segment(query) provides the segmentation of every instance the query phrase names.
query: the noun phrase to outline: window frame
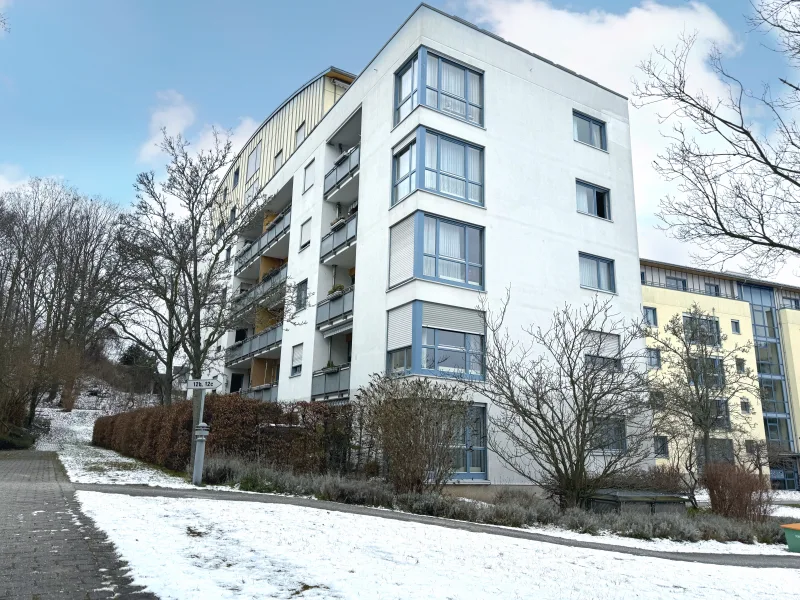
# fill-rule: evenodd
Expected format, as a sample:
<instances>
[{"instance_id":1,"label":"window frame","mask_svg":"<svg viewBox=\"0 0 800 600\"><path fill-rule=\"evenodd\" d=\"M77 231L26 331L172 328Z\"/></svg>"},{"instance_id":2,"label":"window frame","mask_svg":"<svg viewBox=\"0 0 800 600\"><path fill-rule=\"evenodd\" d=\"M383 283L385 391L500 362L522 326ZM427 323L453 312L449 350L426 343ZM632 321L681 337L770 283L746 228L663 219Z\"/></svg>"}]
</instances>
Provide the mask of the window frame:
<instances>
[{"instance_id":1,"label":"window frame","mask_svg":"<svg viewBox=\"0 0 800 600\"><path fill-rule=\"evenodd\" d=\"M737 335L741 335L741 330L740 321L736 319L731 319L731 327L732 333Z\"/></svg>"},{"instance_id":2,"label":"window frame","mask_svg":"<svg viewBox=\"0 0 800 600\"><path fill-rule=\"evenodd\" d=\"M608 153L607 144L607 123L580 111L573 109L573 139L577 142L603 151ZM579 140L575 134L575 118L587 121L590 125L590 133L592 124L599 125L600 129L600 134L601 140L600 145L596 145L590 142Z\"/></svg>"},{"instance_id":3,"label":"window frame","mask_svg":"<svg viewBox=\"0 0 800 600\"><path fill-rule=\"evenodd\" d=\"M650 348L646 348L647 356L647 363L648 369L659 370L662 366L661 353L660 349Z\"/></svg>"},{"instance_id":4,"label":"window frame","mask_svg":"<svg viewBox=\"0 0 800 600\"><path fill-rule=\"evenodd\" d=\"M419 103L447 115L470 124L483 127L485 118L485 95L484 72L465 64L424 48L420 54L420 68L418 69L420 78L419 89L424 89L425 94L419 93ZM442 81L443 63L464 71L464 98L442 89ZM443 95L464 103L465 111L463 118L459 113L442 108L442 99ZM436 87L431 87L428 83L427 79L428 61L431 56L437 60ZM478 77L480 105L470 99L471 87L469 73ZM469 118L470 107L477 108L480 112L480 118L476 121ZM436 94L436 105L434 106L428 103L428 90Z\"/></svg>"},{"instance_id":5,"label":"window frame","mask_svg":"<svg viewBox=\"0 0 800 600\"><path fill-rule=\"evenodd\" d=\"M643 317L646 324L651 327L658 327L657 308L648 306L643 306ZM652 313L652 320L647 316Z\"/></svg>"},{"instance_id":6,"label":"window frame","mask_svg":"<svg viewBox=\"0 0 800 600\"><path fill-rule=\"evenodd\" d=\"M438 194L451 199L477 206L485 206L485 148L458 138L453 137L436 130L420 126L417 131L417 160L419 164L416 169L417 175L417 188L432 193ZM441 149L443 141L464 147L464 175L462 176L443 170L441 164ZM442 174L446 177L463 181L465 185L465 194L463 197L441 190ZM480 157L480 180L471 178L469 165L470 149L477 151ZM429 135L436 137L436 168L428 168L426 161ZM480 201L470 200L470 185L480 187ZM434 187L428 187L426 181L427 172L435 173L436 182Z\"/></svg>"},{"instance_id":7,"label":"window frame","mask_svg":"<svg viewBox=\"0 0 800 600\"><path fill-rule=\"evenodd\" d=\"M315 182L315 161L313 158L304 168L303 193L307 192L310 189L314 186ZM311 174L311 181L309 185L308 177L309 171Z\"/></svg>"},{"instance_id":8,"label":"window frame","mask_svg":"<svg viewBox=\"0 0 800 600\"><path fill-rule=\"evenodd\" d=\"M472 224L441 217L437 215L420 211L415 227L415 276L422 279L479 290L485 290L485 228ZM465 258L461 260L442 256L440 252L440 233L442 223L461 228L464 242ZM440 276L440 261L458 263L464 266L465 280L461 281ZM435 221L435 236L433 253L426 252L425 243L425 224L427 218ZM474 260L470 254L469 239L469 230L475 230L480 237L480 262ZM476 284L469 281L469 273L470 267L480 269L480 282ZM425 275L425 269L426 258L434 259L434 275Z\"/></svg>"},{"instance_id":9,"label":"window frame","mask_svg":"<svg viewBox=\"0 0 800 600\"><path fill-rule=\"evenodd\" d=\"M260 168L261 148L261 142L260 140L248 155L246 170L245 182L248 183L258 172ZM253 169L251 173L251 165ZM252 159L255 158L254 162Z\"/></svg>"},{"instance_id":10,"label":"window frame","mask_svg":"<svg viewBox=\"0 0 800 600\"><path fill-rule=\"evenodd\" d=\"M232 189L236 189L239 183L240 177L240 167L237 166L234 171L233 176L233 178Z\"/></svg>"},{"instance_id":11,"label":"window frame","mask_svg":"<svg viewBox=\"0 0 800 600\"><path fill-rule=\"evenodd\" d=\"M654 456L657 458L669 458L669 440L668 436L660 435L654 435Z\"/></svg>"},{"instance_id":12,"label":"window frame","mask_svg":"<svg viewBox=\"0 0 800 600\"><path fill-rule=\"evenodd\" d=\"M464 430L459 437L463 439L463 443L451 443L451 452L464 451L464 471L454 471L451 476L451 480L484 480L488 478L488 448L487 405L476 404L469 407L465 417ZM471 413L473 411L480 411L478 418L481 422L481 431L476 435L471 425L475 419ZM480 471L474 470L473 460L475 453L480 454L484 469ZM476 446L475 441L479 442Z\"/></svg>"},{"instance_id":13,"label":"window frame","mask_svg":"<svg viewBox=\"0 0 800 600\"><path fill-rule=\"evenodd\" d=\"M749 399L745 398L740 398L740 412L744 414L753 414L753 407L752 403Z\"/></svg>"},{"instance_id":14,"label":"window frame","mask_svg":"<svg viewBox=\"0 0 800 600\"><path fill-rule=\"evenodd\" d=\"M304 310L308 307L308 279L305 279L297 284L295 288L295 294L294 303L296 312L300 312ZM301 290L303 291L302 296L301 295Z\"/></svg>"},{"instance_id":15,"label":"window frame","mask_svg":"<svg viewBox=\"0 0 800 600\"><path fill-rule=\"evenodd\" d=\"M393 95L394 105L394 126L403 121L419 105L420 95L419 91L420 71L420 54L418 50L414 55L409 58L395 73L395 87ZM409 71L411 69L411 90L407 96L401 97L402 87L401 83L403 75ZM401 117L400 113L402 106L407 102L411 103L407 113Z\"/></svg>"},{"instance_id":16,"label":"window frame","mask_svg":"<svg viewBox=\"0 0 800 600\"><path fill-rule=\"evenodd\" d=\"M387 364L386 369L388 375L395 376L403 376L411 373L413 369L413 346L405 346L400 348L396 348L387 352ZM402 369L393 369L393 357L400 354L401 352L403 356L403 363L404 365Z\"/></svg>"},{"instance_id":17,"label":"window frame","mask_svg":"<svg viewBox=\"0 0 800 600\"><path fill-rule=\"evenodd\" d=\"M577 192L578 188L582 186L591 190L593 195L593 202L596 210L597 204L597 193L601 192L605 194L605 198L604 203L606 216L601 216L598 214L590 211L586 212L582 210L579 205L577 207L577 213L589 216L608 221L613 221L612 217L611 208L610 190L607 188L593 184L581 179L576 179L576 204L578 204L578 195Z\"/></svg>"},{"instance_id":18,"label":"window frame","mask_svg":"<svg viewBox=\"0 0 800 600\"><path fill-rule=\"evenodd\" d=\"M714 297L721 297L721 292L720 285L715 283L709 282L705 282L704 285L705 294ZM710 293L709 287L713 288Z\"/></svg>"},{"instance_id":19,"label":"window frame","mask_svg":"<svg viewBox=\"0 0 800 600\"><path fill-rule=\"evenodd\" d=\"M303 343L292 346L292 355L290 358L291 363L290 366L290 377L295 377L301 375L302 371L302 361ZM294 355L295 351L299 346L301 354L301 359L298 364L294 364Z\"/></svg>"},{"instance_id":20,"label":"window frame","mask_svg":"<svg viewBox=\"0 0 800 600\"><path fill-rule=\"evenodd\" d=\"M463 332L422 326L419 339L420 373L444 377L462 377L482 381L485 377L485 334L481 335ZM464 356L464 371L444 370L438 365L440 352L456 353ZM440 342L441 332L454 333L464 336L464 347L459 347L445 344ZM480 373L471 372L469 359L479 355L481 368ZM480 353L470 348L468 335L480 339ZM426 368L424 358L427 351L433 351L434 368ZM425 339L425 330L433 331L433 343L427 343Z\"/></svg>"},{"instance_id":21,"label":"window frame","mask_svg":"<svg viewBox=\"0 0 800 600\"><path fill-rule=\"evenodd\" d=\"M665 289L672 289L678 291L687 291L688 287L688 283L686 278L677 277L673 276L665 276ZM674 287L670 286L670 280L677 282L681 282L683 287Z\"/></svg>"},{"instance_id":22,"label":"window frame","mask_svg":"<svg viewBox=\"0 0 800 600\"><path fill-rule=\"evenodd\" d=\"M611 416L609 417L599 417L593 420L592 424L593 428L597 428L601 427L603 423L617 423L618 426L621 423L622 428L621 447L605 446L597 446L592 452L596 454L620 454L627 451L627 424L624 416Z\"/></svg>"},{"instance_id":23,"label":"window frame","mask_svg":"<svg viewBox=\"0 0 800 600\"><path fill-rule=\"evenodd\" d=\"M295 130L295 150L299 147L306 138L306 133L305 129L306 125L305 119ZM302 138L298 140L298 135L302 130Z\"/></svg>"},{"instance_id":24,"label":"window frame","mask_svg":"<svg viewBox=\"0 0 800 600\"><path fill-rule=\"evenodd\" d=\"M274 155L273 162L273 177L277 173L284 164L283 153L283 149L281 149ZM277 162L280 157L280 164Z\"/></svg>"},{"instance_id":25,"label":"window frame","mask_svg":"<svg viewBox=\"0 0 800 600\"><path fill-rule=\"evenodd\" d=\"M417 136L412 140L405 144L397 151L392 154L392 183L391 206L395 206L409 196L418 189L418 179L417 174L419 146ZM409 172L398 179L400 159L406 152L409 152ZM409 190L401 197L398 196L398 189L400 184L408 178L409 183Z\"/></svg>"},{"instance_id":26,"label":"window frame","mask_svg":"<svg viewBox=\"0 0 800 600\"><path fill-rule=\"evenodd\" d=\"M616 294L616 279L615 260L579 251L579 282L581 288L595 291L599 291L607 293ZM599 265L602 261L610 266L610 289L605 289L584 284L580 275L580 258L586 258L592 260L597 261L597 279L599 285L600 275Z\"/></svg>"},{"instance_id":27,"label":"window frame","mask_svg":"<svg viewBox=\"0 0 800 600\"><path fill-rule=\"evenodd\" d=\"M299 252L310 246L311 242L311 238L310 225L312 218L310 217L303 222L302 222L300 228L300 239ZM303 231L306 226L310 227L308 228L308 239L304 244L303 237Z\"/></svg>"}]
</instances>

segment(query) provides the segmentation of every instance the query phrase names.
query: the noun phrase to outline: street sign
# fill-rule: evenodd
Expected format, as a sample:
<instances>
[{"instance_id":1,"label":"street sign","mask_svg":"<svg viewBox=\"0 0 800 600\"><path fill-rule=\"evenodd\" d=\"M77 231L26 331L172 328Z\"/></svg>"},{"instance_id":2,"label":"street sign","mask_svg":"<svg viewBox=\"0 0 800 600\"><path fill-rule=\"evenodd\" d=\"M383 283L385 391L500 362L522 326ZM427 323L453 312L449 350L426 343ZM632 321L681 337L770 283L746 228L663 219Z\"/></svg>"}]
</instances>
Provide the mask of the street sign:
<instances>
[{"instance_id":1,"label":"street sign","mask_svg":"<svg viewBox=\"0 0 800 600\"><path fill-rule=\"evenodd\" d=\"M220 381L216 379L191 379L187 381L187 389L215 389L221 385Z\"/></svg>"}]
</instances>

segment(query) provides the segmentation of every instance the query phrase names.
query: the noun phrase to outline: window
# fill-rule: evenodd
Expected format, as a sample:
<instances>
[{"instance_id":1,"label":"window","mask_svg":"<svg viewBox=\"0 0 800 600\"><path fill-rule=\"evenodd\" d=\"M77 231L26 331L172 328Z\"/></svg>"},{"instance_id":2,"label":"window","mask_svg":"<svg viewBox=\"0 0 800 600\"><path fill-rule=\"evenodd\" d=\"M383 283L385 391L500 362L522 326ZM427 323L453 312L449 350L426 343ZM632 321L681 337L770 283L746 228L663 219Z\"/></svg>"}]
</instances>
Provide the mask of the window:
<instances>
[{"instance_id":1,"label":"window","mask_svg":"<svg viewBox=\"0 0 800 600\"><path fill-rule=\"evenodd\" d=\"M757 364L757 372L760 374L777 375L781 375L781 370L779 348L777 342L756 341L755 346L755 352Z\"/></svg>"},{"instance_id":2,"label":"window","mask_svg":"<svg viewBox=\"0 0 800 600\"><path fill-rule=\"evenodd\" d=\"M314 184L314 168L315 164L313 160L312 162L307 165L304 170L304 192L311 188Z\"/></svg>"},{"instance_id":3,"label":"window","mask_svg":"<svg viewBox=\"0 0 800 600\"><path fill-rule=\"evenodd\" d=\"M788 308L797 309L795 310L800 310L800 298L784 298L784 306Z\"/></svg>"},{"instance_id":4,"label":"window","mask_svg":"<svg viewBox=\"0 0 800 600\"><path fill-rule=\"evenodd\" d=\"M302 368L303 344L297 344L292 349L291 376L296 376L301 374Z\"/></svg>"},{"instance_id":5,"label":"window","mask_svg":"<svg viewBox=\"0 0 800 600\"><path fill-rule=\"evenodd\" d=\"M760 382L760 392L762 403L763 412L768 413L788 413L789 410L784 393L783 383L779 380L763 379Z\"/></svg>"},{"instance_id":6,"label":"window","mask_svg":"<svg viewBox=\"0 0 800 600\"><path fill-rule=\"evenodd\" d=\"M219 223L216 229L215 234L216 240L220 240L222 237L224 233L225 227L224 223Z\"/></svg>"},{"instance_id":7,"label":"window","mask_svg":"<svg viewBox=\"0 0 800 600\"><path fill-rule=\"evenodd\" d=\"M226 257L225 259L226 263L230 262L232 251L232 247L229 246L226 250Z\"/></svg>"},{"instance_id":8,"label":"window","mask_svg":"<svg viewBox=\"0 0 800 600\"><path fill-rule=\"evenodd\" d=\"M433 190L452 197L478 204L483 204L483 150L464 142L443 136L426 130L422 130L425 169L423 184L425 189ZM415 170L415 164L410 168Z\"/></svg>"},{"instance_id":9,"label":"window","mask_svg":"<svg viewBox=\"0 0 800 600\"><path fill-rule=\"evenodd\" d=\"M626 428L624 418L607 418L594 421L593 442L597 451L603 451L620 452L625 450L626 446Z\"/></svg>"},{"instance_id":10,"label":"window","mask_svg":"<svg viewBox=\"0 0 800 600\"><path fill-rule=\"evenodd\" d=\"M482 277L483 231L478 228L425 215L424 220L423 245L423 276L444 280L460 282L482 287Z\"/></svg>"},{"instance_id":11,"label":"window","mask_svg":"<svg viewBox=\"0 0 800 600\"><path fill-rule=\"evenodd\" d=\"M736 368L736 372L740 374L741 374L745 373L746 369L746 363L744 359L740 358L736 358L735 360Z\"/></svg>"},{"instance_id":12,"label":"window","mask_svg":"<svg viewBox=\"0 0 800 600\"><path fill-rule=\"evenodd\" d=\"M310 234L311 218L302 223L301 227L300 238L300 250L304 249L310 245Z\"/></svg>"},{"instance_id":13,"label":"window","mask_svg":"<svg viewBox=\"0 0 800 600\"><path fill-rule=\"evenodd\" d=\"M401 375L409 373L412 368L412 352L411 347L407 347L388 352L388 360L387 369L390 374L395 375Z\"/></svg>"},{"instance_id":14,"label":"window","mask_svg":"<svg viewBox=\"0 0 800 600\"><path fill-rule=\"evenodd\" d=\"M422 369L437 371L444 374L466 374L483 377L483 336L453 331L423 327L421 340L422 352Z\"/></svg>"},{"instance_id":15,"label":"window","mask_svg":"<svg viewBox=\"0 0 800 600\"><path fill-rule=\"evenodd\" d=\"M229 220L229 224L233 224L235 222L237 214L237 209L235 206L230 209Z\"/></svg>"},{"instance_id":16,"label":"window","mask_svg":"<svg viewBox=\"0 0 800 600\"><path fill-rule=\"evenodd\" d=\"M666 287L669 289L673 289L683 291L687 291L687 283L686 279L677 277L667 276L666 279Z\"/></svg>"},{"instance_id":17,"label":"window","mask_svg":"<svg viewBox=\"0 0 800 600\"><path fill-rule=\"evenodd\" d=\"M653 369L661 369L661 358L660 349L647 348L647 362L648 368Z\"/></svg>"},{"instance_id":18,"label":"window","mask_svg":"<svg viewBox=\"0 0 800 600\"><path fill-rule=\"evenodd\" d=\"M654 436L654 453L656 457L665 458L669 457L668 442L668 438L665 436Z\"/></svg>"},{"instance_id":19,"label":"window","mask_svg":"<svg viewBox=\"0 0 800 600\"><path fill-rule=\"evenodd\" d=\"M740 326L740 322L737 320L731 320L731 328L733 333L735 334L739 334L741 333Z\"/></svg>"},{"instance_id":20,"label":"window","mask_svg":"<svg viewBox=\"0 0 800 600\"><path fill-rule=\"evenodd\" d=\"M611 260L581 253L579 254L580 272L580 286L610 292L615 292L614 269L614 262Z\"/></svg>"},{"instance_id":21,"label":"window","mask_svg":"<svg viewBox=\"0 0 800 600\"><path fill-rule=\"evenodd\" d=\"M277 172L281 167L283 163L283 153L281 149L274 157L273 166L273 174L277 173Z\"/></svg>"},{"instance_id":22,"label":"window","mask_svg":"<svg viewBox=\"0 0 800 600\"><path fill-rule=\"evenodd\" d=\"M458 434L453 441L452 450L452 455L454 471L453 479L486 479L486 407L477 405L468 407L464 430Z\"/></svg>"},{"instance_id":23,"label":"window","mask_svg":"<svg viewBox=\"0 0 800 600\"><path fill-rule=\"evenodd\" d=\"M650 391L649 396L650 406L652 410L657 411L662 410L665 405L665 395L663 391Z\"/></svg>"},{"instance_id":24,"label":"window","mask_svg":"<svg viewBox=\"0 0 800 600\"><path fill-rule=\"evenodd\" d=\"M745 414L749 414L752 412L752 408L751 403L749 400L742 398L740 401L740 411Z\"/></svg>"},{"instance_id":25,"label":"window","mask_svg":"<svg viewBox=\"0 0 800 600\"><path fill-rule=\"evenodd\" d=\"M396 74L395 93L395 125L403 120L418 104L418 95L417 91L418 81L418 58L416 55Z\"/></svg>"},{"instance_id":26,"label":"window","mask_svg":"<svg viewBox=\"0 0 800 600\"><path fill-rule=\"evenodd\" d=\"M416 189L416 143L412 143L395 155L393 169L394 173L393 198L392 204L394 205Z\"/></svg>"},{"instance_id":27,"label":"window","mask_svg":"<svg viewBox=\"0 0 800 600\"><path fill-rule=\"evenodd\" d=\"M725 382L725 375L722 358L707 358L703 359L694 358L688 361L690 384L694 385L696 376L697 379L697 385L712 388L721 388Z\"/></svg>"},{"instance_id":28,"label":"window","mask_svg":"<svg viewBox=\"0 0 800 600\"><path fill-rule=\"evenodd\" d=\"M656 308L652 307L643 307L643 313L645 322L648 326L655 327L658 325L657 320L657 313Z\"/></svg>"},{"instance_id":29,"label":"window","mask_svg":"<svg viewBox=\"0 0 800 600\"><path fill-rule=\"evenodd\" d=\"M619 357L620 349L620 336L615 334L606 333L598 331L588 331L584 349L586 366L590 368L601 370L621 370L622 363Z\"/></svg>"},{"instance_id":30,"label":"window","mask_svg":"<svg viewBox=\"0 0 800 600\"><path fill-rule=\"evenodd\" d=\"M247 165L246 177L246 181L249 181L251 177L256 174L260 165L261 142L259 142L249 155Z\"/></svg>"},{"instance_id":31,"label":"window","mask_svg":"<svg viewBox=\"0 0 800 600\"><path fill-rule=\"evenodd\" d=\"M645 285L647 283L646 280L646 275L644 271L640 271L640 276L641 284Z\"/></svg>"},{"instance_id":32,"label":"window","mask_svg":"<svg viewBox=\"0 0 800 600\"><path fill-rule=\"evenodd\" d=\"M726 429L730 427L730 421L728 401L724 398L716 398L715 408L714 427Z\"/></svg>"},{"instance_id":33,"label":"window","mask_svg":"<svg viewBox=\"0 0 800 600\"><path fill-rule=\"evenodd\" d=\"M483 76L478 72L457 64L427 51L424 104L471 123L482 124L483 120L482 106L483 88Z\"/></svg>"},{"instance_id":34,"label":"window","mask_svg":"<svg viewBox=\"0 0 800 600\"><path fill-rule=\"evenodd\" d=\"M709 283L705 283L705 291L706 295L715 296L720 297L720 286L717 284Z\"/></svg>"},{"instance_id":35,"label":"window","mask_svg":"<svg viewBox=\"0 0 800 600\"><path fill-rule=\"evenodd\" d=\"M758 452L758 442L755 440L745 440L745 452L749 455L756 455Z\"/></svg>"},{"instance_id":36,"label":"window","mask_svg":"<svg viewBox=\"0 0 800 600\"><path fill-rule=\"evenodd\" d=\"M708 318L683 315L683 326L685 339L692 344L700 344L710 346L719 346L721 343L721 338L718 319L714 318Z\"/></svg>"},{"instance_id":37,"label":"window","mask_svg":"<svg viewBox=\"0 0 800 600\"><path fill-rule=\"evenodd\" d=\"M233 177L233 181L232 188L234 189L238 186L240 174L240 171L238 167L237 167L234 172Z\"/></svg>"},{"instance_id":38,"label":"window","mask_svg":"<svg viewBox=\"0 0 800 600\"><path fill-rule=\"evenodd\" d=\"M308 293L307 295L308 284L308 280L303 280L297 284L295 291L295 307L296 311L304 310L307 306L307 301Z\"/></svg>"},{"instance_id":39,"label":"window","mask_svg":"<svg viewBox=\"0 0 800 600\"><path fill-rule=\"evenodd\" d=\"M295 133L295 150L303 142L306 136L305 123L304 121L297 129Z\"/></svg>"},{"instance_id":40,"label":"window","mask_svg":"<svg viewBox=\"0 0 800 600\"><path fill-rule=\"evenodd\" d=\"M607 149L606 134L606 128L605 123L583 114L577 112L573 112L573 124L574 140L605 150Z\"/></svg>"},{"instance_id":41,"label":"window","mask_svg":"<svg viewBox=\"0 0 800 600\"><path fill-rule=\"evenodd\" d=\"M609 190L579 181L576 182L577 206L577 210L582 213L588 214L605 219L611 219L610 208Z\"/></svg>"}]
</instances>

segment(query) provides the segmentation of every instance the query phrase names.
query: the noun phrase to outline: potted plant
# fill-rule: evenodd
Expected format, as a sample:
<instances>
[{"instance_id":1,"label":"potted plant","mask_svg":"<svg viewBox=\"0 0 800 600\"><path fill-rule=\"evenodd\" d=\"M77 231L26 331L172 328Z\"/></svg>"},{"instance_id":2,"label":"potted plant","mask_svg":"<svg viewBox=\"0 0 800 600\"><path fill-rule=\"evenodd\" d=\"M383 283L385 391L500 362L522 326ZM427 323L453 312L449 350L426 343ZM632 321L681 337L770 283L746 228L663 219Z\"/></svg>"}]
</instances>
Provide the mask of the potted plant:
<instances>
[{"instance_id":1,"label":"potted plant","mask_svg":"<svg viewBox=\"0 0 800 600\"><path fill-rule=\"evenodd\" d=\"M343 294L345 288L343 284L339 283L333 285L328 292L328 297L329 299L333 298L337 298Z\"/></svg>"},{"instance_id":2,"label":"potted plant","mask_svg":"<svg viewBox=\"0 0 800 600\"><path fill-rule=\"evenodd\" d=\"M331 223L331 230L335 231L336 230L340 229L341 227L345 225L346 221L345 217L343 216L337 216Z\"/></svg>"},{"instance_id":3,"label":"potted plant","mask_svg":"<svg viewBox=\"0 0 800 600\"><path fill-rule=\"evenodd\" d=\"M322 370L323 372L327 373L334 372L338 370L338 367L334 365L333 361L329 359L329 360L326 365Z\"/></svg>"}]
</instances>

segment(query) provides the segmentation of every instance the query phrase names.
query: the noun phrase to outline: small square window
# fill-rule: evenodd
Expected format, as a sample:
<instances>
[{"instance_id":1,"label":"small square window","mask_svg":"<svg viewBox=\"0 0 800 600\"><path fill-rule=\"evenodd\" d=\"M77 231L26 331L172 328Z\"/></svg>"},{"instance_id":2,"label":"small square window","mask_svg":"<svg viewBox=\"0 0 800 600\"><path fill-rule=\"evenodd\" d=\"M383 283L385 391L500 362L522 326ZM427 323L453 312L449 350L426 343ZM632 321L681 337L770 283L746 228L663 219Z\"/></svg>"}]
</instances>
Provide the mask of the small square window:
<instances>
[{"instance_id":1,"label":"small square window","mask_svg":"<svg viewBox=\"0 0 800 600\"><path fill-rule=\"evenodd\" d=\"M661 368L661 358L660 349L647 348L647 358L648 368L653 369L657 369Z\"/></svg>"},{"instance_id":2,"label":"small square window","mask_svg":"<svg viewBox=\"0 0 800 600\"><path fill-rule=\"evenodd\" d=\"M731 320L731 328L733 333L735 334L739 334L741 333L740 326L740 322L737 320Z\"/></svg>"},{"instance_id":3,"label":"small square window","mask_svg":"<svg viewBox=\"0 0 800 600\"><path fill-rule=\"evenodd\" d=\"M658 325L657 318L657 313L656 308L652 307L643 307L643 314L645 322L648 326L655 327Z\"/></svg>"},{"instance_id":4,"label":"small square window","mask_svg":"<svg viewBox=\"0 0 800 600\"><path fill-rule=\"evenodd\" d=\"M741 399L740 404L740 409L742 413L746 414L750 414L752 411L752 406L750 401L746 399Z\"/></svg>"},{"instance_id":5,"label":"small square window","mask_svg":"<svg viewBox=\"0 0 800 600\"><path fill-rule=\"evenodd\" d=\"M295 376L301 374L302 369L303 349L303 344L299 344L292 347L291 368L291 376Z\"/></svg>"},{"instance_id":6,"label":"small square window","mask_svg":"<svg viewBox=\"0 0 800 600\"><path fill-rule=\"evenodd\" d=\"M315 164L313 160L312 162L307 165L304 170L304 192L311 188L314 184L314 170Z\"/></svg>"},{"instance_id":7,"label":"small square window","mask_svg":"<svg viewBox=\"0 0 800 600\"><path fill-rule=\"evenodd\" d=\"M607 150L606 133L606 126L603 122L583 114L577 112L573 112L573 131L575 140L604 150Z\"/></svg>"},{"instance_id":8,"label":"small square window","mask_svg":"<svg viewBox=\"0 0 800 600\"><path fill-rule=\"evenodd\" d=\"M654 436L654 452L656 457L663 458L667 458L669 455L668 439L667 436Z\"/></svg>"},{"instance_id":9,"label":"small square window","mask_svg":"<svg viewBox=\"0 0 800 600\"><path fill-rule=\"evenodd\" d=\"M746 363L744 359L740 358L736 358L735 360L736 368L737 373L741 374L745 373L746 369Z\"/></svg>"}]
</instances>

